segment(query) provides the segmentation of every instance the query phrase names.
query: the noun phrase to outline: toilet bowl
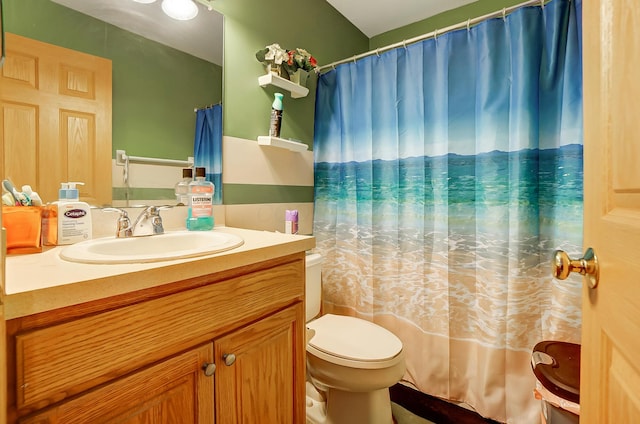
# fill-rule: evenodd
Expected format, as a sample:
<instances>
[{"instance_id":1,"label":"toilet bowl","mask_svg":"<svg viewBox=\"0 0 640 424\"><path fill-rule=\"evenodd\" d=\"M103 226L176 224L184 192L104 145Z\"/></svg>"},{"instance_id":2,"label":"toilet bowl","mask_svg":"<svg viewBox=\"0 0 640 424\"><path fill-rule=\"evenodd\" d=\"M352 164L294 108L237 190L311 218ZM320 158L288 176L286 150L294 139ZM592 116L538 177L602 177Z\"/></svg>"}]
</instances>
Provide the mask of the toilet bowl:
<instances>
[{"instance_id":1,"label":"toilet bowl","mask_svg":"<svg viewBox=\"0 0 640 424\"><path fill-rule=\"evenodd\" d=\"M307 423L316 424L349 424L353 423L384 424L392 424L391 405L388 388L399 381L405 373L405 362L402 342L392 333L379 325L354 317L328 314L315 318L320 312L321 275L320 266L323 258L317 254L308 254L307 259L306 280L307 356Z\"/></svg>"}]
</instances>

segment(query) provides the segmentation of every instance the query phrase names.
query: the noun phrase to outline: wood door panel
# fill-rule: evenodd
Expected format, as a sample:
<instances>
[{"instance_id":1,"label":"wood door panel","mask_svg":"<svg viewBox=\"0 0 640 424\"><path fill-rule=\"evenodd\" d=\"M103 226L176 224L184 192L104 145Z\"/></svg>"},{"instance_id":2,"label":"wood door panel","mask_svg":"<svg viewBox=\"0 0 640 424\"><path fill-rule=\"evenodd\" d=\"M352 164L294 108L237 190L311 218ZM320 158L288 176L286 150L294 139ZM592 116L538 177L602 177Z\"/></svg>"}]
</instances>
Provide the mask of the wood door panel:
<instances>
[{"instance_id":1,"label":"wood door panel","mask_svg":"<svg viewBox=\"0 0 640 424\"><path fill-rule=\"evenodd\" d=\"M195 423L213 423L214 412L213 407L213 377L207 377L202 370L202 365L213 360L213 349L210 343L150 367L40 413L19 421L24 424L49 423L72 424L97 423Z\"/></svg>"},{"instance_id":2,"label":"wood door panel","mask_svg":"<svg viewBox=\"0 0 640 424\"><path fill-rule=\"evenodd\" d=\"M640 29L637 24L640 20L640 8L630 6L626 0L602 0L598 2L585 2L583 6L583 32L584 114L585 131L584 150L584 247L593 247L600 262L600 282L596 289L583 288L582 310L583 316L580 403L580 422L588 424L613 424L637 422L640 413L640 294L638 279L640 272L640 168L637 164L640 153L640 127L638 99L640 95L640 83L637 77L637 70L640 66Z\"/></svg>"},{"instance_id":3,"label":"wood door panel","mask_svg":"<svg viewBox=\"0 0 640 424\"><path fill-rule=\"evenodd\" d=\"M10 177L14 182L18 181L22 184L35 184L38 180L38 144L36 131L38 118L38 106L11 102L2 102L2 115L1 119L2 137L13 142L4 144L3 154L4 176ZM32 160L21 162L14 158L32 158Z\"/></svg>"},{"instance_id":4,"label":"wood door panel","mask_svg":"<svg viewBox=\"0 0 640 424\"><path fill-rule=\"evenodd\" d=\"M32 105L38 109L34 122L30 122L26 134L36 134L32 139L36 146L27 155L11 156L5 155L5 163L35 166L35 172L24 173L14 167L4 170L17 185L30 184L40 195L44 201L56 201L61 182L74 181L85 182L84 186L79 187L81 199L95 205L111 204L111 169L112 81L110 60L63 48L12 34L6 34L7 58L2 70L0 81L0 100L5 104L17 104ZM24 153L16 143L20 142L13 134L2 134L2 142L5 152Z\"/></svg>"},{"instance_id":5,"label":"wood door panel","mask_svg":"<svg viewBox=\"0 0 640 424\"><path fill-rule=\"evenodd\" d=\"M38 80L37 77L37 57L32 56L19 51L10 50L10 54L5 59L2 69L2 77L5 79L9 79L23 84L31 88L36 89Z\"/></svg>"},{"instance_id":6,"label":"wood door panel","mask_svg":"<svg viewBox=\"0 0 640 424\"><path fill-rule=\"evenodd\" d=\"M70 66L63 64L60 67L60 75L59 94L84 98L89 99L95 99L96 88L95 85L95 73L89 70Z\"/></svg>"},{"instance_id":7,"label":"wood door panel","mask_svg":"<svg viewBox=\"0 0 640 424\"><path fill-rule=\"evenodd\" d=\"M86 184L82 186L78 186L80 196L86 198L94 198L99 195L91 190L99 185L99 181L94 180L98 177L86 164L95 162L97 153L95 147L96 122L97 118L94 114L85 113L68 110L60 110L61 135L60 138L65 143L66 157L74 160L66 160L66 167L67 175L74 175L78 179L73 181L80 181Z\"/></svg>"},{"instance_id":8,"label":"wood door panel","mask_svg":"<svg viewBox=\"0 0 640 424\"><path fill-rule=\"evenodd\" d=\"M616 344L611 343L607 343L607 346L610 350L610 359L609 376L608 398L606 404L608 404L608 422L613 423L619 423L630 422L629 417L640 418L640 393L634 389L640 386L640 375L638 371L628 359L615 349Z\"/></svg>"},{"instance_id":9,"label":"wood door panel","mask_svg":"<svg viewBox=\"0 0 640 424\"><path fill-rule=\"evenodd\" d=\"M216 422L228 424L248 424L258 422L278 423L283 424L300 422L305 412L298 407L304 405L304 393L298 390L303 384L305 376L293 370L304 369L304 355L301 351L304 347L299 326L303 325L304 309L301 303L215 341L214 348L217 366L215 383L217 400ZM226 366L223 357L227 354L235 355L235 363Z\"/></svg>"}]
</instances>

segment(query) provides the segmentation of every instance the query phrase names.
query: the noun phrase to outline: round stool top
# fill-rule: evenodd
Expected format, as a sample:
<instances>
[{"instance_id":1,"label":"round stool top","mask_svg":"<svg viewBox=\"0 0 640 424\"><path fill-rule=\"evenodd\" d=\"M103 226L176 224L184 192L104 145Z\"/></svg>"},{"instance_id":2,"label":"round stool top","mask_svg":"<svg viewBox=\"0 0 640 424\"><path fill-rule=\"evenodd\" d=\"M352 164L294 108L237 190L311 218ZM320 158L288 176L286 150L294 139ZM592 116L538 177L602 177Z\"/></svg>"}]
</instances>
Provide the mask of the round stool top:
<instances>
[{"instance_id":1,"label":"round stool top","mask_svg":"<svg viewBox=\"0 0 640 424\"><path fill-rule=\"evenodd\" d=\"M579 403L580 373L580 345L572 343L555 341L544 341L539 343L534 347L531 362L532 368L535 375L539 382L548 390L552 393L562 398L575 403Z\"/></svg>"}]
</instances>

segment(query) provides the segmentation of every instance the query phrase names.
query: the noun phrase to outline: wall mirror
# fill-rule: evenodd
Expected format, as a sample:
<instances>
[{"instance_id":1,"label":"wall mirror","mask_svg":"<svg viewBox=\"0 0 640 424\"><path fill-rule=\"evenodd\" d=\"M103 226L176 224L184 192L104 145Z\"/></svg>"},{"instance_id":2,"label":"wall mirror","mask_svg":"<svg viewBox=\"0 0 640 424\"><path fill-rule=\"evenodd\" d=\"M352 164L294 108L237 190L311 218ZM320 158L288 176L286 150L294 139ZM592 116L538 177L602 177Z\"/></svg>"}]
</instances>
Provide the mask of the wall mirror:
<instances>
[{"instance_id":1,"label":"wall mirror","mask_svg":"<svg viewBox=\"0 0 640 424\"><path fill-rule=\"evenodd\" d=\"M132 156L185 160L193 154L196 109L219 103L222 99L222 78L223 18L219 13L206 7L207 0L197 1L198 14L193 20L179 21L168 17L161 10L161 0L146 4L132 0L2 0L5 31L47 43L109 59L112 63L112 160L116 159L116 151L121 150ZM181 174L181 169L154 171L130 187L123 187L121 168L113 167L113 204L123 205L124 198L139 200L146 203L170 203L173 198L173 186Z\"/></svg>"}]
</instances>

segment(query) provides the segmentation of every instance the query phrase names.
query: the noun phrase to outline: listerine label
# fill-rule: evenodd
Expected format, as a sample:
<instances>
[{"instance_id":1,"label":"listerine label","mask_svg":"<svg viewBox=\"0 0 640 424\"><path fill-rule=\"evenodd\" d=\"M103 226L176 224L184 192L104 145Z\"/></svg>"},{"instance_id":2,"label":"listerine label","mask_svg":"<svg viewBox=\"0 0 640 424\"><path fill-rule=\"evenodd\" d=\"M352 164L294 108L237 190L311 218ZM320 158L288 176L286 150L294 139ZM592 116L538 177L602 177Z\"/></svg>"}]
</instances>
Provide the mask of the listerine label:
<instances>
[{"instance_id":1,"label":"listerine label","mask_svg":"<svg viewBox=\"0 0 640 424\"><path fill-rule=\"evenodd\" d=\"M206 186L192 186L190 199L191 215L192 218L203 217L209 217L213 215L212 199L213 197L213 186Z\"/></svg>"}]
</instances>

